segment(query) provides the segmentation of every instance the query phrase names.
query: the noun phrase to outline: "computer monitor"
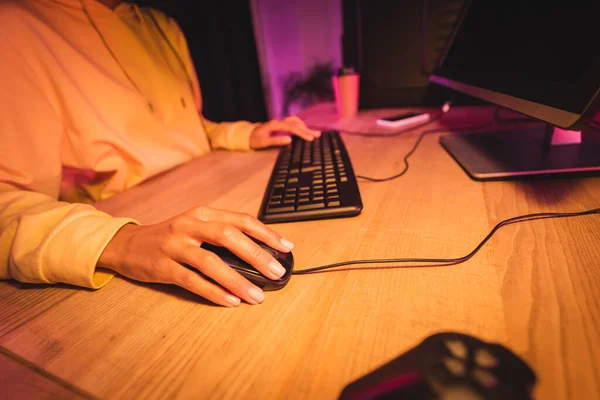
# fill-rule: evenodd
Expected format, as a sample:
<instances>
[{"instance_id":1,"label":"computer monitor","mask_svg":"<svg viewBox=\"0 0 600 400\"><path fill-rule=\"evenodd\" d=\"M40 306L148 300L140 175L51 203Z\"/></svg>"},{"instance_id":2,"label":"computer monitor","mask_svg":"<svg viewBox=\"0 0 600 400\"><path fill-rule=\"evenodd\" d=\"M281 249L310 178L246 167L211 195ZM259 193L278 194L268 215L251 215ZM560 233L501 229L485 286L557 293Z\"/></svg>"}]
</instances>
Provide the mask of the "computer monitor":
<instances>
[{"instance_id":1,"label":"computer monitor","mask_svg":"<svg viewBox=\"0 0 600 400\"><path fill-rule=\"evenodd\" d=\"M474 180L504 179L524 176L590 174L600 172L600 143L596 132L600 126L600 43L597 33L597 20L600 3L592 1L557 2L509 0L491 2L483 0L467 1L451 39L430 78L432 82L516 111L547 123L526 129L514 129L474 134L442 136L440 142Z\"/></svg>"}]
</instances>

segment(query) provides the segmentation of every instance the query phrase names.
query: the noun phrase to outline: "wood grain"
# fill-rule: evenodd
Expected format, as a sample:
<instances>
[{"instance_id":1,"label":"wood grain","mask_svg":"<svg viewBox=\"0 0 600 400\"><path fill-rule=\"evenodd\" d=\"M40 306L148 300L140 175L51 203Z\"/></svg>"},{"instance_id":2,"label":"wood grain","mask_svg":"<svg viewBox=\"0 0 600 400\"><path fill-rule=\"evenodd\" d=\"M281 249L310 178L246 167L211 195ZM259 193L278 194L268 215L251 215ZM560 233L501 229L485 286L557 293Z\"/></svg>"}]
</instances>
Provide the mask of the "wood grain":
<instances>
[{"instance_id":1,"label":"wood grain","mask_svg":"<svg viewBox=\"0 0 600 400\"><path fill-rule=\"evenodd\" d=\"M79 392L57 382L50 377L45 376L7 355L0 350L0 399L4 400L21 399L87 399L91 398L90 396Z\"/></svg>"},{"instance_id":2,"label":"wood grain","mask_svg":"<svg viewBox=\"0 0 600 400\"><path fill-rule=\"evenodd\" d=\"M525 358L536 370L540 378L539 398L556 398L567 399L600 398L600 373L598 369L600 357L600 259L598 255L600 224L600 215L570 219L530 222L499 233L491 241L495 249L497 272L502 278L501 291L510 347ZM514 183L509 186L483 185L489 213L500 219L515 215L541 211L580 211L598 207L598 193L592 189L595 178L567 182L561 181Z\"/></svg>"},{"instance_id":3,"label":"wood grain","mask_svg":"<svg viewBox=\"0 0 600 400\"><path fill-rule=\"evenodd\" d=\"M293 278L284 290L269 293L261 306L242 305L232 310L213 306L178 288L163 285L143 284L116 278L98 292L79 290L0 338L0 345L100 398L322 398L336 398L346 384L419 343L427 336L440 331L459 331L506 345L532 365L540 380L535 394L542 399L600 398L600 267L599 215L572 219L538 221L505 227L474 257L461 265L439 267L387 265L360 266ZM427 135L410 161L410 170L403 178L385 183L359 182L365 210L359 217L274 225L275 229L296 244L294 255L298 269L351 259L406 257L457 257L469 253L499 220L528 212L580 210L599 206L600 178L528 182L503 182L481 183L470 180L438 143L439 134ZM144 223L157 222L201 204L256 214L277 152L271 150L251 153L214 152L96 206L115 215L135 217ZM371 176L388 176L403 168L402 159L417 138L418 130L392 139L344 136L356 173ZM399 110L381 110L364 113L353 119L336 121L328 104L304 116L310 124L372 132L375 117ZM492 108L457 109L433 126L476 126L492 118Z\"/></svg>"},{"instance_id":4,"label":"wood grain","mask_svg":"<svg viewBox=\"0 0 600 400\"><path fill-rule=\"evenodd\" d=\"M65 285L56 286L25 284L13 281L0 281L0 337L23 324L35 318L56 304L67 298L80 289L73 289L69 290Z\"/></svg>"}]
</instances>

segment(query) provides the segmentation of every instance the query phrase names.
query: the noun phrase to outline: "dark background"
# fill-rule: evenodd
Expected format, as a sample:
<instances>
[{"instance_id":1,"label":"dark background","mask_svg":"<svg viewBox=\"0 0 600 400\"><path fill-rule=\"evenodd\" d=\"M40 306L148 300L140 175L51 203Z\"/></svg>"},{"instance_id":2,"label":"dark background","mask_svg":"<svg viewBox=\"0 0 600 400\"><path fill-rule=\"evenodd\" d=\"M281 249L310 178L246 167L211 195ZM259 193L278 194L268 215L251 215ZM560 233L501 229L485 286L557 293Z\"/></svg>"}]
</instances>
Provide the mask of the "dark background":
<instances>
[{"instance_id":1,"label":"dark background","mask_svg":"<svg viewBox=\"0 0 600 400\"><path fill-rule=\"evenodd\" d=\"M434 67L454 28L465 0L404 0L395 2L387 0L341 0L340 9L343 20L343 34L340 41L343 62L358 68L361 74L360 109L412 106L438 106L451 98L455 104L484 104L484 102L429 83L428 74ZM268 120L253 27L250 0L202 2L191 0L133 0L142 6L150 6L162 11L176 20L186 36L201 86L203 97L203 112L206 117L216 122L242 120L258 122ZM330 85L330 76L319 76L305 90L314 90ZM303 93L311 99L315 93ZM316 98L323 98L316 92Z\"/></svg>"},{"instance_id":2,"label":"dark background","mask_svg":"<svg viewBox=\"0 0 600 400\"><path fill-rule=\"evenodd\" d=\"M452 35L466 1L462 0L404 0L400 1L378 0L341 0L343 16L344 32L342 40L343 58L345 64L356 66L361 73L360 96L360 109L367 109L393 107L428 106L439 106L451 99L454 105L479 105L485 102L440 86L429 84L429 75L434 69Z\"/></svg>"}]
</instances>

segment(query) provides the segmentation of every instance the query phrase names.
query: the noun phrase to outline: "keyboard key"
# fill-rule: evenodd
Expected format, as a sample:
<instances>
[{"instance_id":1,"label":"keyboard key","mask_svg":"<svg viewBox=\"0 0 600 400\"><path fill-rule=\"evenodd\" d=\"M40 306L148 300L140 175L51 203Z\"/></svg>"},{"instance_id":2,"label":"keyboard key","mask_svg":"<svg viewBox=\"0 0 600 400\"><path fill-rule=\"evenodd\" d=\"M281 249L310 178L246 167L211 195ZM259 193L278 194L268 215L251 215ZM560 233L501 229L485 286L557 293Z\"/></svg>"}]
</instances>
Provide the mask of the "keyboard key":
<instances>
[{"instance_id":1,"label":"keyboard key","mask_svg":"<svg viewBox=\"0 0 600 400\"><path fill-rule=\"evenodd\" d=\"M307 204L299 205L298 208L299 211L306 210L318 209L326 207L324 203L309 203L311 204Z\"/></svg>"},{"instance_id":2,"label":"keyboard key","mask_svg":"<svg viewBox=\"0 0 600 400\"><path fill-rule=\"evenodd\" d=\"M308 165L310 166L302 167L302 172L310 172L319 171L321 170L321 166L319 165Z\"/></svg>"},{"instance_id":3,"label":"keyboard key","mask_svg":"<svg viewBox=\"0 0 600 400\"><path fill-rule=\"evenodd\" d=\"M278 206L276 207L269 207L268 210L269 212L274 213L278 213L294 211L295 210L294 206Z\"/></svg>"},{"instance_id":4,"label":"keyboard key","mask_svg":"<svg viewBox=\"0 0 600 400\"><path fill-rule=\"evenodd\" d=\"M352 168L343 142L337 131L325 131L320 138L309 143L293 136L291 144L280 149L280 153L273 170L259 216L260 220L267 223L305 220L357 215L362 210L362 204ZM343 199L337 187L341 182L344 186Z\"/></svg>"}]
</instances>

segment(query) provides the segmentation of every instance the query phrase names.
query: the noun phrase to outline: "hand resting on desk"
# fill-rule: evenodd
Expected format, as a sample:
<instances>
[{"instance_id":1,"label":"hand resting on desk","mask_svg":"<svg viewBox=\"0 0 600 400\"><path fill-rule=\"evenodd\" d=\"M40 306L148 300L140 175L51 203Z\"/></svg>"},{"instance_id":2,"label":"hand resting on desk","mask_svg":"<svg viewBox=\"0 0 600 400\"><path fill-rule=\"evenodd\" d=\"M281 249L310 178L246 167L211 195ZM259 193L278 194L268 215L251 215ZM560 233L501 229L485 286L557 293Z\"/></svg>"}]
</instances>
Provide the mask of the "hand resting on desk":
<instances>
[{"instance_id":1,"label":"hand resting on desk","mask_svg":"<svg viewBox=\"0 0 600 400\"><path fill-rule=\"evenodd\" d=\"M252 132L249 140L249 144L252 149L260 149L269 147L287 145L291 143L292 139L289 135L276 135L277 132L285 132L301 138L307 141L312 141L316 138L320 137L321 132L310 129L306 125L298 116L290 116L281 120L274 119L259 125Z\"/></svg>"},{"instance_id":2,"label":"hand resting on desk","mask_svg":"<svg viewBox=\"0 0 600 400\"><path fill-rule=\"evenodd\" d=\"M265 299L262 290L244 278L227 265L215 254L199 247L204 242L227 248L253 266L268 278L278 279L285 273L285 269L268 253L247 236L251 236L280 251L288 253L294 245L250 215L214 209L209 207L200 206L161 223L150 225L125 225L112 239L99 258L98 265L116 271L122 275L139 281L174 284L182 287L217 304L230 307L240 305L240 298L251 304L259 304ZM187 264L219 284L214 284L201 275L186 268L181 264Z\"/></svg>"}]
</instances>

